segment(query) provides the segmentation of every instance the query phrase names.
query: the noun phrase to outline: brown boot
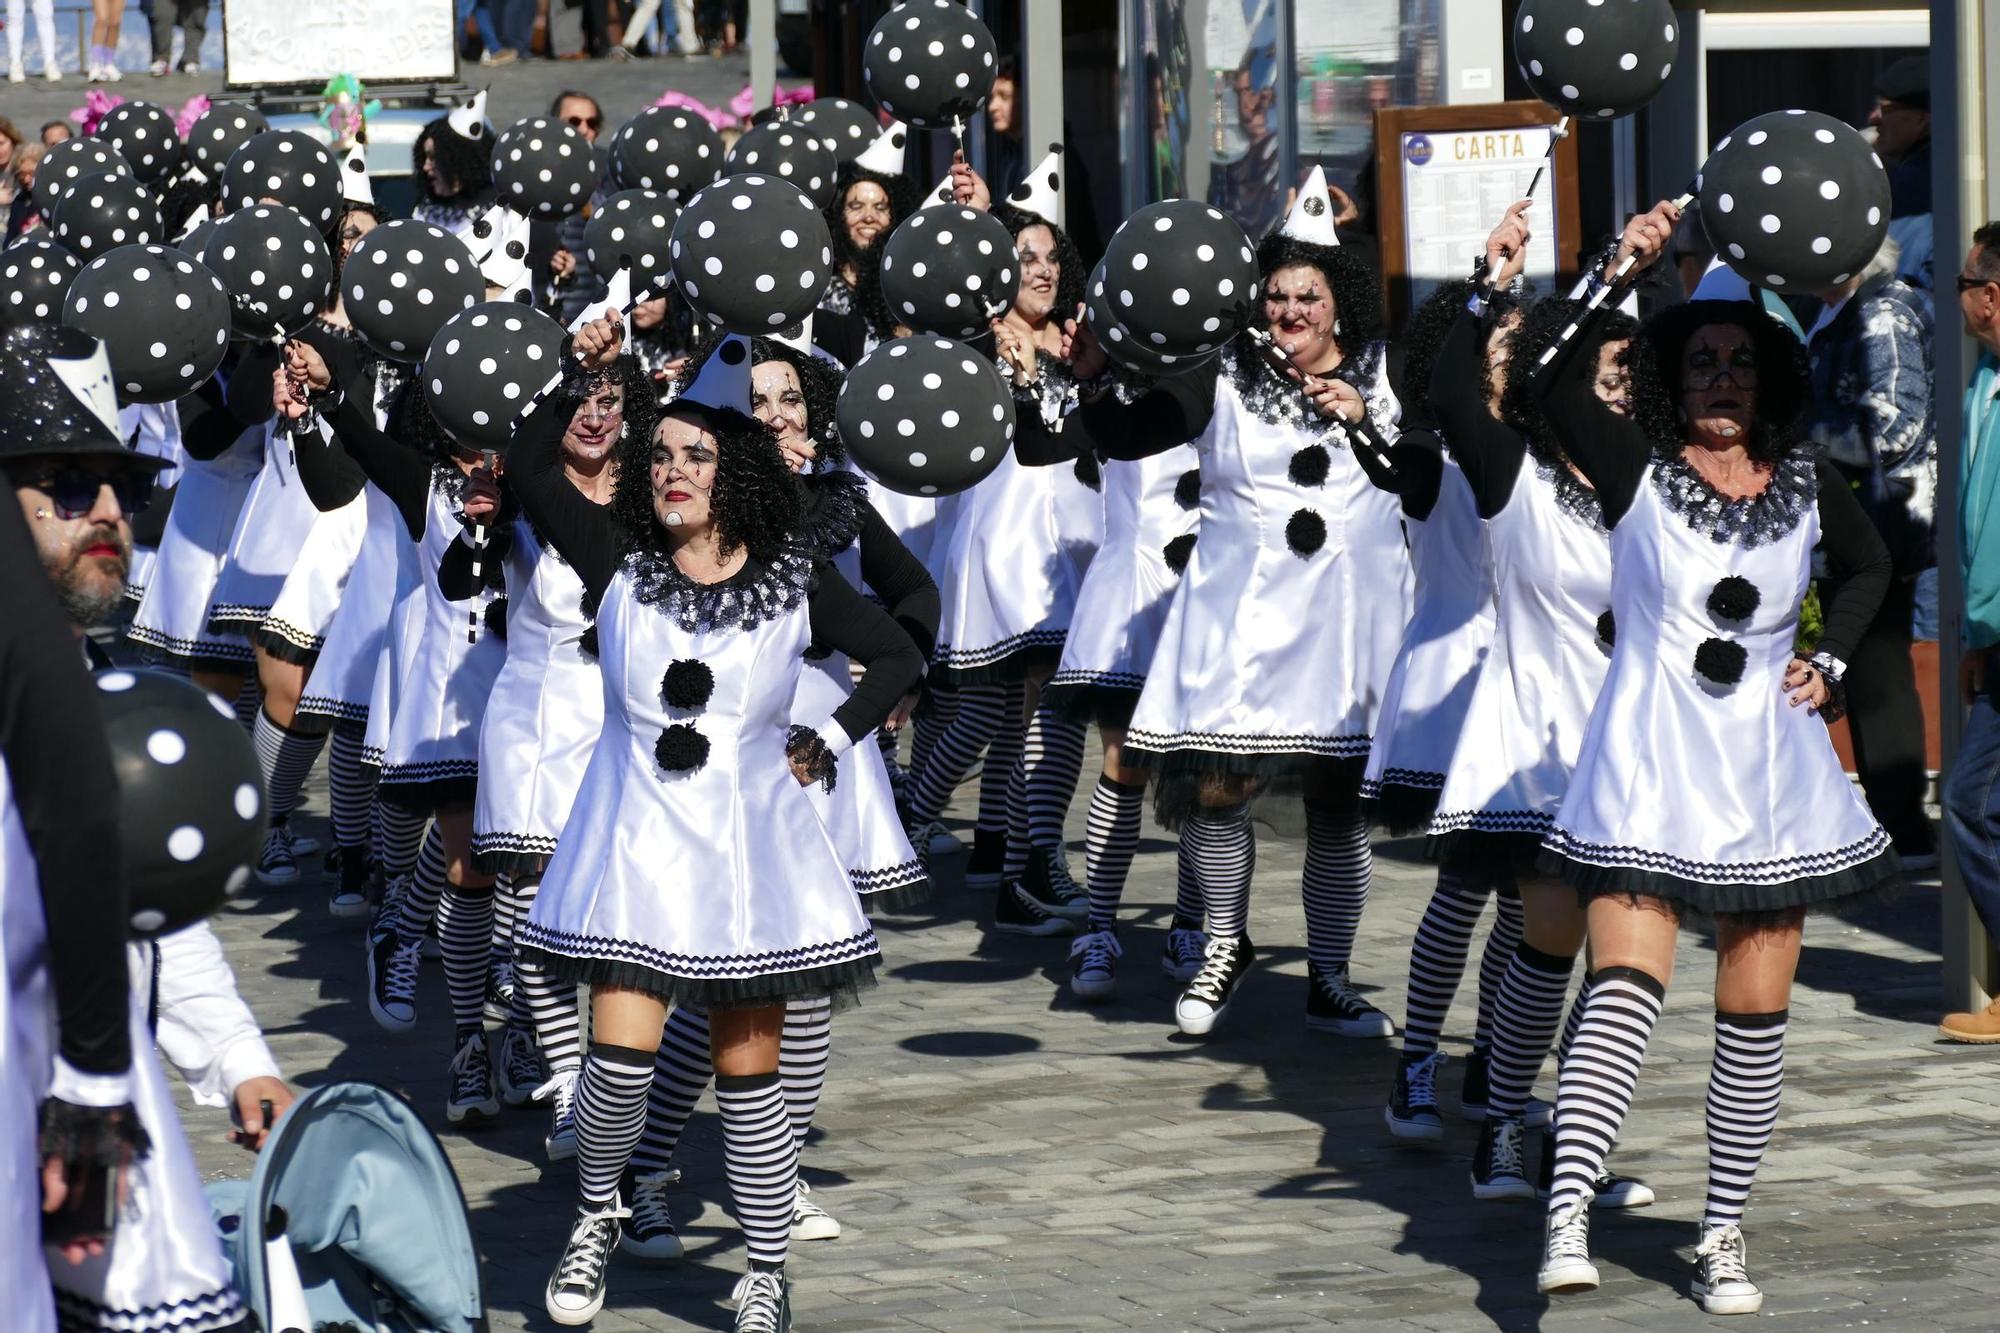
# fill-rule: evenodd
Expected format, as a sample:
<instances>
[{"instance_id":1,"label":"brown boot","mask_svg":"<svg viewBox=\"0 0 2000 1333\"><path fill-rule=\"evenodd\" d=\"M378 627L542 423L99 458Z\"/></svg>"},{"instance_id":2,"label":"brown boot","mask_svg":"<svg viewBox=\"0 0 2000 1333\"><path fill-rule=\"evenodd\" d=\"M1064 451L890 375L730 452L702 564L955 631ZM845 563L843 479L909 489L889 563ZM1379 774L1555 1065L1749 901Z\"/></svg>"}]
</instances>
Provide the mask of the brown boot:
<instances>
[{"instance_id":1,"label":"brown boot","mask_svg":"<svg viewBox=\"0 0 2000 1333\"><path fill-rule=\"evenodd\" d=\"M2000 1044L2000 997L1996 997L1984 1010L1974 1013L1956 1013L1945 1016L1940 1025L1939 1031L1946 1039L1956 1042L1978 1044Z\"/></svg>"}]
</instances>

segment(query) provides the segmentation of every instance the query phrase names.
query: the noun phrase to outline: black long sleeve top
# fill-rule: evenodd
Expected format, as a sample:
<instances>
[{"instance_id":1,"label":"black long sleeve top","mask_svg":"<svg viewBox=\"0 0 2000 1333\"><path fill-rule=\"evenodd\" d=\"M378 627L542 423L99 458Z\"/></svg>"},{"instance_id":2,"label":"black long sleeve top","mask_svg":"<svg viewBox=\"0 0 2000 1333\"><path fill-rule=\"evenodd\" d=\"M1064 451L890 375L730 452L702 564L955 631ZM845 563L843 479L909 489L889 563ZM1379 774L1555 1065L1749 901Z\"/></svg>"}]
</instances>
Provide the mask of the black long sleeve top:
<instances>
[{"instance_id":1,"label":"black long sleeve top","mask_svg":"<svg viewBox=\"0 0 2000 1333\"><path fill-rule=\"evenodd\" d=\"M57 1020L59 1054L68 1064L88 1074L118 1075L130 1070L130 1001L124 925L130 915L125 885L117 784L98 704L79 645L38 556L17 505L0 514L0 708L0 756L4 756L13 803L35 861Z\"/></svg>"},{"instance_id":2,"label":"black long sleeve top","mask_svg":"<svg viewBox=\"0 0 2000 1333\"><path fill-rule=\"evenodd\" d=\"M377 486L395 507L412 539L421 541L427 525L434 459L428 452L403 443L375 424L369 381L355 360L346 380L337 380L341 393L326 415L341 450L367 480ZM300 450L301 479L308 475L307 454L314 454L315 483L309 482L309 493L316 488L338 496L353 475L319 469L339 469L338 460L328 458L329 449ZM414 381L406 386L397 410L400 415L416 409L411 399L422 390Z\"/></svg>"},{"instance_id":3,"label":"black long sleeve top","mask_svg":"<svg viewBox=\"0 0 2000 1333\"><path fill-rule=\"evenodd\" d=\"M918 560L867 500L860 479L849 473L831 473L806 479L813 526L818 528L845 499L851 499L858 524L854 538L859 554L863 587L874 594L928 662L941 618L941 595L926 566Z\"/></svg>"},{"instance_id":4,"label":"black long sleeve top","mask_svg":"<svg viewBox=\"0 0 2000 1333\"><path fill-rule=\"evenodd\" d=\"M1596 490L1607 529L1615 526L1630 509L1657 447L1635 420L1611 410L1594 392L1594 359L1581 355L1579 348L1596 346L1590 334L1600 308L1559 352L1539 381L1543 410L1565 453ZM1887 592L1893 571L1887 548L1844 479L1823 460L1818 463L1817 502L1821 549L1833 584L1823 605L1824 623L1819 646L1842 661L1849 660Z\"/></svg>"},{"instance_id":5,"label":"black long sleeve top","mask_svg":"<svg viewBox=\"0 0 2000 1333\"><path fill-rule=\"evenodd\" d=\"M536 529L578 573L591 605L600 600L627 559L626 539L614 514L581 495L562 473L559 442L576 400L559 391L548 396L517 424L507 461L511 488ZM832 715L850 742L861 740L879 726L922 676L925 657L892 617L862 596L823 560L816 565L807 603L813 644L844 653L867 668L852 693ZM762 570L754 557L732 579L753 580Z\"/></svg>"},{"instance_id":6,"label":"black long sleeve top","mask_svg":"<svg viewBox=\"0 0 2000 1333\"><path fill-rule=\"evenodd\" d=\"M1474 495L1476 512L1485 520L1501 513L1513 492L1528 446L1520 432L1491 415L1482 392L1484 351L1490 331L1488 321L1468 310L1459 312L1438 353L1430 382L1428 407L1453 458L1458 464Z\"/></svg>"}]
</instances>

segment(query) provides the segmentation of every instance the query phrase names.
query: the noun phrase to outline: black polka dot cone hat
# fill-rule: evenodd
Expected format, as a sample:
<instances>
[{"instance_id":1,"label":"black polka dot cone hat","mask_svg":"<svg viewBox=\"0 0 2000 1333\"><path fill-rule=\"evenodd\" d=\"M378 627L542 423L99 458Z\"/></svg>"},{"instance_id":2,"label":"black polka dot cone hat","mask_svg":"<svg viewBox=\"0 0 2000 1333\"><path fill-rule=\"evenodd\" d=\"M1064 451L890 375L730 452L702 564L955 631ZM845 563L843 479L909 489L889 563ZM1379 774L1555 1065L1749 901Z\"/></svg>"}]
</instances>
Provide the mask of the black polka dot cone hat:
<instances>
[{"instance_id":1,"label":"black polka dot cone hat","mask_svg":"<svg viewBox=\"0 0 2000 1333\"><path fill-rule=\"evenodd\" d=\"M603 318L618 319L625 326L625 338L630 339L630 307L634 304L630 268L621 268L608 280L604 294L601 298L585 306L567 326L569 332L573 335L587 325Z\"/></svg>"},{"instance_id":2,"label":"black polka dot cone hat","mask_svg":"<svg viewBox=\"0 0 2000 1333\"><path fill-rule=\"evenodd\" d=\"M1062 220L1062 187L1058 161L1064 149L1058 144L1052 144L1047 155L1008 196L1006 202L1013 207L1041 218L1047 223L1060 227Z\"/></svg>"},{"instance_id":3,"label":"black polka dot cone hat","mask_svg":"<svg viewBox=\"0 0 2000 1333\"><path fill-rule=\"evenodd\" d=\"M750 411L751 365L751 349L747 339L737 334L729 334L703 366L699 376L675 399L722 410L729 410L748 415Z\"/></svg>"},{"instance_id":4,"label":"black polka dot cone hat","mask_svg":"<svg viewBox=\"0 0 2000 1333\"><path fill-rule=\"evenodd\" d=\"M347 149L339 155L342 185L342 198L345 203L371 205L375 203L371 180L368 173L366 150L358 144Z\"/></svg>"},{"instance_id":5,"label":"black polka dot cone hat","mask_svg":"<svg viewBox=\"0 0 2000 1333\"><path fill-rule=\"evenodd\" d=\"M492 244L478 259L481 273L488 285L502 289L502 299L516 299L514 293L523 289L529 280L528 254L531 237L531 224L528 218L504 207L495 210L490 216L492 224Z\"/></svg>"},{"instance_id":6,"label":"black polka dot cone hat","mask_svg":"<svg viewBox=\"0 0 2000 1333\"><path fill-rule=\"evenodd\" d=\"M56 454L124 457L141 466L163 467L165 461L130 451L120 434L115 388L108 358L100 342L82 331L47 322L15 326L0 335L0 457Z\"/></svg>"},{"instance_id":7,"label":"black polka dot cone hat","mask_svg":"<svg viewBox=\"0 0 2000 1333\"><path fill-rule=\"evenodd\" d=\"M1301 189L1281 229L1280 234L1306 243L1333 248L1339 245L1334 219L1334 210L1323 167L1315 164L1305 184Z\"/></svg>"},{"instance_id":8,"label":"black polka dot cone hat","mask_svg":"<svg viewBox=\"0 0 2000 1333\"><path fill-rule=\"evenodd\" d=\"M804 355L813 355L813 316L809 313L798 323L770 335L772 339Z\"/></svg>"},{"instance_id":9,"label":"black polka dot cone hat","mask_svg":"<svg viewBox=\"0 0 2000 1333\"><path fill-rule=\"evenodd\" d=\"M860 169L891 177L900 176L904 171L908 133L908 126L898 119L885 129L864 152L854 159L854 165Z\"/></svg>"},{"instance_id":10,"label":"black polka dot cone hat","mask_svg":"<svg viewBox=\"0 0 2000 1333\"><path fill-rule=\"evenodd\" d=\"M447 115L447 122L451 130L460 137L472 142L485 143L491 138L491 127L486 118L488 92L481 88L469 102L453 108Z\"/></svg>"}]
</instances>

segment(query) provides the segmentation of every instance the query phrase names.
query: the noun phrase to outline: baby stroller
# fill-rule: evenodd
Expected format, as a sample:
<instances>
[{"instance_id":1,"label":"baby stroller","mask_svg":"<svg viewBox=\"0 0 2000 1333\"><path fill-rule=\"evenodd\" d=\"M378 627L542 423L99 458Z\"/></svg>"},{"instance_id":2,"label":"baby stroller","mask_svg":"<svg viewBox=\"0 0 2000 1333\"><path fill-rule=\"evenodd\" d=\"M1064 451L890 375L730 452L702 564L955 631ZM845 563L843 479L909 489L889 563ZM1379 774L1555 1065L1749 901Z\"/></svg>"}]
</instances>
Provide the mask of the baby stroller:
<instances>
[{"instance_id":1,"label":"baby stroller","mask_svg":"<svg viewBox=\"0 0 2000 1333\"><path fill-rule=\"evenodd\" d=\"M389 1088L352 1080L315 1089L295 1102L268 1139L249 1181L221 1181L208 1186L210 1203L243 1300L269 1333L487 1333L480 1268L459 1183L440 1144L406 1102Z\"/></svg>"}]
</instances>

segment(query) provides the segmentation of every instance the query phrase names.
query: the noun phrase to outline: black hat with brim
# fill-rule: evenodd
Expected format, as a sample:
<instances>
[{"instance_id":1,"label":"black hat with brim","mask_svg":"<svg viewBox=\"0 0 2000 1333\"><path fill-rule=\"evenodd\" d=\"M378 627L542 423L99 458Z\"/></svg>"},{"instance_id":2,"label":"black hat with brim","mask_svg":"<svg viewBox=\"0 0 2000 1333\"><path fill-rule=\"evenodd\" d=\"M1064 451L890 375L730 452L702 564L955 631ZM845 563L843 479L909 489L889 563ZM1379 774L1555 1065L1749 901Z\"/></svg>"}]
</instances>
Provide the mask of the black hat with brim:
<instances>
[{"instance_id":1,"label":"black hat with brim","mask_svg":"<svg viewBox=\"0 0 2000 1333\"><path fill-rule=\"evenodd\" d=\"M0 468L21 458L113 458L156 472L170 461L135 451L126 445L117 427L117 404L108 362L97 339L77 330L58 325L43 323L13 327L0 334Z\"/></svg>"}]
</instances>

